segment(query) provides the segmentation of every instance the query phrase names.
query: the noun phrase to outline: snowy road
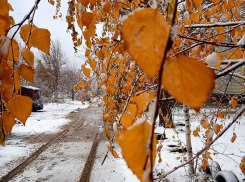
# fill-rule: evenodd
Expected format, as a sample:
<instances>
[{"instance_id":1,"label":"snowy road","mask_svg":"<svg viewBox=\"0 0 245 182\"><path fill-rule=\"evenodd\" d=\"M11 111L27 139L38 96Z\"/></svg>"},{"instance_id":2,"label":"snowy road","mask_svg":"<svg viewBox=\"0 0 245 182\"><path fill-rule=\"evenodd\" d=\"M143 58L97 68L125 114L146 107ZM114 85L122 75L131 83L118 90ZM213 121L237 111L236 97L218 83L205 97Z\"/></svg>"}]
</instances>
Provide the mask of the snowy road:
<instances>
[{"instance_id":1,"label":"snowy road","mask_svg":"<svg viewBox=\"0 0 245 182\"><path fill-rule=\"evenodd\" d=\"M13 136L7 139L5 147L0 148L0 177L0 181L16 181L20 182L31 181L71 182L80 181L84 182L95 181L93 182L105 181L114 182L116 178L118 182L128 181L137 182L137 179L127 167L123 159L115 159L109 154L103 166L100 165L107 151L105 144L105 139L102 128L103 124L102 119L102 108L95 107L86 108L88 105L82 109L75 104L70 103L63 105L55 105L47 106L44 112L33 113L29 120L25 128L17 125L12 134Z\"/></svg>"}]
</instances>

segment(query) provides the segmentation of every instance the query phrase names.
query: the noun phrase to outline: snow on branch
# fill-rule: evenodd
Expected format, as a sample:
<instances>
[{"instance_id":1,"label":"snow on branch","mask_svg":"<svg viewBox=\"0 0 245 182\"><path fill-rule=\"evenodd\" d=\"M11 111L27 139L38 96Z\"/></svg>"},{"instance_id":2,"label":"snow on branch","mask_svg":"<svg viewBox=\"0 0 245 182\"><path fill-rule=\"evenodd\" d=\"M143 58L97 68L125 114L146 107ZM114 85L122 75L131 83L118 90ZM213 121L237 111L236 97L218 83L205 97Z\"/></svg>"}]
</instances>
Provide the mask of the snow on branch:
<instances>
[{"instance_id":1,"label":"snow on branch","mask_svg":"<svg viewBox=\"0 0 245 182\"><path fill-rule=\"evenodd\" d=\"M178 169L182 167L183 167L188 164L194 160L198 157L205 151L225 133L237 120L242 114L245 110L245 105L243 105L237 112L234 117L232 121L218 134L214 140L207 145L201 150L191 159L189 161L178 166L173 168L173 169L165 174L164 174L159 177L154 179L154 180L159 179L160 179L164 178L172 173Z\"/></svg>"},{"instance_id":2,"label":"snow on branch","mask_svg":"<svg viewBox=\"0 0 245 182\"><path fill-rule=\"evenodd\" d=\"M223 71L219 73L218 73L216 78L218 78L227 74L241 66L245 64L245 59L241 59L240 61L230 67L231 68L226 69Z\"/></svg>"},{"instance_id":3,"label":"snow on branch","mask_svg":"<svg viewBox=\"0 0 245 182\"><path fill-rule=\"evenodd\" d=\"M235 22L228 22L222 23L206 24L193 24L192 26L186 25L185 24L185 28L204 28L219 27L231 26L238 25L244 25L245 23L245 21L239 21Z\"/></svg>"}]
</instances>

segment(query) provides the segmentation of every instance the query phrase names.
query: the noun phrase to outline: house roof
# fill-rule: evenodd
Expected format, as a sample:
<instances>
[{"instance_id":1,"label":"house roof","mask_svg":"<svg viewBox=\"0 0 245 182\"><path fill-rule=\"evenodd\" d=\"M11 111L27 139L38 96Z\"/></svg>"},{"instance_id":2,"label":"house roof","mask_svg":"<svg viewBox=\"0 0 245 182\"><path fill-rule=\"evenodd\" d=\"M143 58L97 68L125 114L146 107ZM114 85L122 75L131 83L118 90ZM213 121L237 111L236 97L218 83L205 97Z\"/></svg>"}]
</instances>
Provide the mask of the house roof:
<instances>
[{"instance_id":1,"label":"house roof","mask_svg":"<svg viewBox=\"0 0 245 182\"><path fill-rule=\"evenodd\" d=\"M33 90L41 90L41 89L36 87L30 86L24 86L22 85L21 87Z\"/></svg>"}]
</instances>

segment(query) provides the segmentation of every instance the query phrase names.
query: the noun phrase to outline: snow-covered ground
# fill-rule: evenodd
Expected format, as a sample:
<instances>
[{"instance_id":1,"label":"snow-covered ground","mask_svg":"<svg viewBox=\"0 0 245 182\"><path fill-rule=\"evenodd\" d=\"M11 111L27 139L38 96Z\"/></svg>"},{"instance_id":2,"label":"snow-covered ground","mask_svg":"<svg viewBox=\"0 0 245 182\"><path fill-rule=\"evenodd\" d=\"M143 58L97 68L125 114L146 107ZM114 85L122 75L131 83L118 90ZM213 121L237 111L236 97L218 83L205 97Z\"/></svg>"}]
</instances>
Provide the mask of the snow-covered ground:
<instances>
[{"instance_id":1,"label":"snow-covered ground","mask_svg":"<svg viewBox=\"0 0 245 182\"><path fill-rule=\"evenodd\" d=\"M213 160L218 162L220 165L222 170L228 170L233 172L238 178L241 182L245 177L242 173L239 167L242 157L245 156L245 131L244 133L245 124L244 113L241 118L237 119L240 121L240 125L237 123L233 126L220 138L214 144L209 151ZM171 170L175 167L183 163L183 157L188 157L182 153L172 152L168 149L172 149L167 146L173 144L178 145L179 139L184 145L186 142L185 131L185 126L181 127L177 127L178 134L172 129L166 129L165 132L168 139L163 141L162 142L163 147L161 151L162 162L156 166L157 171L161 173L165 173ZM170 181L189 181L189 177L187 176L187 172L188 166L179 169L167 177ZM200 126L200 122L203 114L196 115L195 111L190 111L191 119L191 129L192 131L196 129L196 127ZM196 153L204 147L203 140L199 137L191 136L194 155ZM174 122L180 122L184 123L184 114L182 109L177 109L174 113ZM219 123L223 123L225 128L231 121L232 117L229 119L219 119L215 122ZM199 160L197 168L197 172L199 175L198 179L203 182L202 177L204 176L200 174L199 169L201 162ZM237 137L234 143L230 142L234 131L236 133ZM207 109L202 109L201 113L206 111L207 115L216 110L212 110L205 108ZM154 131L157 133L163 133L164 128L159 127ZM200 127L201 131L199 133L200 137L206 133L204 128ZM181 158L177 160L178 157ZM214 137L216 136L214 133Z\"/></svg>"},{"instance_id":2,"label":"snow-covered ground","mask_svg":"<svg viewBox=\"0 0 245 182\"><path fill-rule=\"evenodd\" d=\"M43 133L51 134L61 131L61 127L71 121L65 118L65 116L79 108L87 108L90 104L83 105L78 101L67 101L66 103L58 104L55 103L45 104L43 111L37 112L33 112L27 121L25 127L21 124L15 125L12 132L12 136L8 136L7 138L5 147L0 146L0 177L6 174L7 172L18 164L11 162L23 158L22 161L44 143L31 143L21 139L25 136L37 136ZM210 150L212 158L220 164L222 170L229 170L235 173L241 182L245 177L241 172L239 166L241 159L245 154L245 136L244 127L245 129L244 115L239 120L241 125L237 124L226 132L214 145ZM107 150L105 146L105 142L103 139L99 144L93 169L91 175L91 182L98 182L102 181L111 182L117 181L118 182L138 182L138 180L127 167L126 162L122 159L114 159L110 153L103 166L101 164ZM166 129L165 132L168 139L162 142L163 147L161 151L162 162L156 165L157 172L164 174L182 163L183 154L170 152L168 145L173 144L178 144L180 139L185 144L185 138L184 127L179 127L175 130L179 131L178 136L175 131L171 129ZM166 178L170 181L177 181L175 182L189 181L189 177L187 175L187 166L179 169ZM193 151L195 153L203 148L203 142L201 138L192 136ZM191 111L191 126L192 132L198 125L199 127L202 115L195 116L195 112ZM174 113L174 121L184 123L183 113L183 109L176 109ZM92 143L93 142L85 144L80 149L84 148L84 152L89 153ZM225 127L232 119L219 119L217 123L223 123ZM234 143L230 141L234 131L238 137ZM160 127L156 128L156 132L163 132L163 128ZM203 109L202 112L210 113L211 109ZM205 130L201 127L200 136L204 134ZM66 144L64 147L64 151L71 149ZM119 154L120 149L117 145L115 149ZM48 168L54 164L50 162L50 166L45 166ZM213 153L221 153L219 154L213 155ZM70 151L68 155L72 155ZM200 160L197 164L201 164ZM177 160L178 156L181 158Z\"/></svg>"},{"instance_id":3,"label":"snow-covered ground","mask_svg":"<svg viewBox=\"0 0 245 182\"><path fill-rule=\"evenodd\" d=\"M43 110L36 112L32 112L30 116L27 120L25 126L22 124L15 124L12 131L11 136L7 136L7 139L4 147L0 145L0 176L5 175L9 169L17 165L10 161L15 161L21 158L26 158L39 147L44 143L38 143L32 144L27 141L23 140L23 137L32 136L44 133L56 133L60 131L62 126L71 121L64 117L72 111L74 111L79 108L88 108L89 104L82 105L80 101L67 101L64 103L54 103L44 104ZM5 166L10 166L8 167Z\"/></svg>"}]
</instances>

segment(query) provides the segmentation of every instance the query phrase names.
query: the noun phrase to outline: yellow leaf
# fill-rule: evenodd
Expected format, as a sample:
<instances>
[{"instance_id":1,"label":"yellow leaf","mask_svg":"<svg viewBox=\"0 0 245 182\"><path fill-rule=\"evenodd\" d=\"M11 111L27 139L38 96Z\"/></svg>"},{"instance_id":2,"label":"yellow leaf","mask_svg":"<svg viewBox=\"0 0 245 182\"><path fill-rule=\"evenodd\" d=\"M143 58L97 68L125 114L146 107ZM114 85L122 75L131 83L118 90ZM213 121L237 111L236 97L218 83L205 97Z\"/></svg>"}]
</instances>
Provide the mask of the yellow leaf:
<instances>
[{"instance_id":1,"label":"yellow leaf","mask_svg":"<svg viewBox=\"0 0 245 182\"><path fill-rule=\"evenodd\" d=\"M86 77L89 78L90 78L90 69L86 68L84 64L83 63L82 68L83 72Z\"/></svg>"},{"instance_id":2,"label":"yellow leaf","mask_svg":"<svg viewBox=\"0 0 245 182\"><path fill-rule=\"evenodd\" d=\"M213 5L215 5L222 1L223 0L209 0L215 4Z\"/></svg>"},{"instance_id":3,"label":"yellow leaf","mask_svg":"<svg viewBox=\"0 0 245 182\"><path fill-rule=\"evenodd\" d=\"M195 137L199 136L198 130L194 130L193 133L193 134Z\"/></svg>"},{"instance_id":4,"label":"yellow leaf","mask_svg":"<svg viewBox=\"0 0 245 182\"><path fill-rule=\"evenodd\" d=\"M85 57L89 58L90 54L90 50L88 48L87 50L86 48Z\"/></svg>"},{"instance_id":5,"label":"yellow leaf","mask_svg":"<svg viewBox=\"0 0 245 182\"><path fill-rule=\"evenodd\" d=\"M186 9L190 12L192 12L193 8L192 0L186 0Z\"/></svg>"},{"instance_id":6,"label":"yellow leaf","mask_svg":"<svg viewBox=\"0 0 245 182\"><path fill-rule=\"evenodd\" d=\"M207 121L204 119L202 119L201 122L202 127L205 129L207 129L209 125Z\"/></svg>"},{"instance_id":7,"label":"yellow leaf","mask_svg":"<svg viewBox=\"0 0 245 182\"><path fill-rule=\"evenodd\" d=\"M220 132L221 126L218 124L214 124L213 129L216 135Z\"/></svg>"},{"instance_id":8,"label":"yellow leaf","mask_svg":"<svg viewBox=\"0 0 245 182\"><path fill-rule=\"evenodd\" d=\"M126 50L130 53L132 59L136 61L141 69L143 69L149 78L153 80L155 74L157 74L160 69L163 57L164 52L166 48L167 42L169 35L169 26L162 15L155 9L147 8L149 9L142 9L134 12L134 14L128 16L128 18L123 22L122 29L122 34Z\"/></svg>"},{"instance_id":9,"label":"yellow leaf","mask_svg":"<svg viewBox=\"0 0 245 182\"><path fill-rule=\"evenodd\" d=\"M86 8L88 6L89 2L89 0L81 0L81 4L85 6Z\"/></svg>"},{"instance_id":10,"label":"yellow leaf","mask_svg":"<svg viewBox=\"0 0 245 182\"><path fill-rule=\"evenodd\" d=\"M114 93L114 89L112 85L108 85L107 88L107 93L112 95Z\"/></svg>"},{"instance_id":11,"label":"yellow leaf","mask_svg":"<svg viewBox=\"0 0 245 182\"><path fill-rule=\"evenodd\" d=\"M223 117L224 119L224 113L222 111L218 111L218 117L222 119Z\"/></svg>"},{"instance_id":12,"label":"yellow leaf","mask_svg":"<svg viewBox=\"0 0 245 182\"><path fill-rule=\"evenodd\" d=\"M88 62L88 63L93 70L95 70L97 63L95 60L90 59Z\"/></svg>"},{"instance_id":13,"label":"yellow leaf","mask_svg":"<svg viewBox=\"0 0 245 182\"><path fill-rule=\"evenodd\" d=\"M109 2L107 2L104 6L103 8L105 12L109 13L109 12L111 8L111 6Z\"/></svg>"},{"instance_id":14,"label":"yellow leaf","mask_svg":"<svg viewBox=\"0 0 245 182\"><path fill-rule=\"evenodd\" d=\"M126 111L122 117L121 122L124 128L127 128L131 126L135 121L137 112L137 108L136 105L132 104L128 104Z\"/></svg>"},{"instance_id":15,"label":"yellow leaf","mask_svg":"<svg viewBox=\"0 0 245 182\"><path fill-rule=\"evenodd\" d=\"M4 146L5 144L5 135L3 129L0 129L0 145Z\"/></svg>"},{"instance_id":16,"label":"yellow leaf","mask_svg":"<svg viewBox=\"0 0 245 182\"><path fill-rule=\"evenodd\" d=\"M0 37L0 54L4 56L7 56L8 54L11 42L10 38L7 37L3 35L1 36Z\"/></svg>"},{"instance_id":17,"label":"yellow leaf","mask_svg":"<svg viewBox=\"0 0 245 182\"><path fill-rule=\"evenodd\" d=\"M233 137L231 138L231 142L234 143L237 137L236 133L233 133Z\"/></svg>"},{"instance_id":18,"label":"yellow leaf","mask_svg":"<svg viewBox=\"0 0 245 182\"><path fill-rule=\"evenodd\" d=\"M91 23L93 19L93 13L89 12L85 12L87 13L83 13L81 20L84 25L88 28Z\"/></svg>"},{"instance_id":19,"label":"yellow leaf","mask_svg":"<svg viewBox=\"0 0 245 182\"><path fill-rule=\"evenodd\" d=\"M94 6L96 5L96 0L89 0L89 3Z\"/></svg>"},{"instance_id":20,"label":"yellow leaf","mask_svg":"<svg viewBox=\"0 0 245 182\"><path fill-rule=\"evenodd\" d=\"M49 3L54 6L54 2L55 4L54 0L49 0Z\"/></svg>"},{"instance_id":21,"label":"yellow leaf","mask_svg":"<svg viewBox=\"0 0 245 182\"><path fill-rule=\"evenodd\" d=\"M49 54L50 46L50 32L46 29L37 28L33 30L30 37L30 41L29 39L31 45L38 48L40 50L47 54Z\"/></svg>"},{"instance_id":22,"label":"yellow leaf","mask_svg":"<svg viewBox=\"0 0 245 182\"><path fill-rule=\"evenodd\" d=\"M147 146L148 141L150 136L151 125L146 121L143 122L138 124L134 126L125 132L121 138L119 144L121 146L123 158L124 158L128 166L132 171L138 178L141 181L148 181L147 175L143 180L144 171L148 169L149 167L147 153L148 149L149 151L149 146ZM155 158L152 160L155 161ZM153 148L155 147L154 145Z\"/></svg>"},{"instance_id":23,"label":"yellow leaf","mask_svg":"<svg viewBox=\"0 0 245 182\"><path fill-rule=\"evenodd\" d=\"M190 16L191 20L195 23L197 24L199 21L199 13L192 13Z\"/></svg>"},{"instance_id":24,"label":"yellow leaf","mask_svg":"<svg viewBox=\"0 0 245 182\"><path fill-rule=\"evenodd\" d=\"M148 105L149 101L149 94L146 92L143 93L137 96L133 97L133 101L137 104L138 108L139 115L140 114L142 114L146 109Z\"/></svg>"},{"instance_id":25,"label":"yellow leaf","mask_svg":"<svg viewBox=\"0 0 245 182\"><path fill-rule=\"evenodd\" d=\"M102 53L100 51L96 51L96 55L99 60L101 60L102 56Z\"/></svg>"},{"instance_id":26,"label":"yellow leaf","mask_svg":"<svg viewBox=\"0 0 245 182\"><path fill-rule=\"evenodd\" d=\"M30 31L31 31L37 28L37 27L33 25L32 26L29 24L25 24L27 25L23 25L20 30L20 35L23 41L26 42L28 38ZM33 46L31 44L29 40L28 45L29 48Z\"/></svg>"},{"instance_id":27,"label":"yellow leaf","mask_svg":"<svg viewBox=\"0 0 245 182\"><path fill-rule=\"evenodd\" d=\"M33 102L31 98L24 96L17 96L10 100L6 106L14 116L24 124L31 113L32 109L32 102Z\"/></svg>"},{"instance_id":28,"label":"yellow leaf","mask_svg":"<svg viewBox=\"0 0 245 182\"><path fill-rule=\"evenodd\" d=\"M223 33L225 29L225 27L216 27L216 31L219 33Z\"/></svg>"},{"instance_id":29,"label":"yellow leaf","mask_svg":"<svg viewBox=\"0 0 245 182\"><path fill-rule=\"evenodd\" d=\"M231 100L231 104L234 109L237 105L237 100L234 96Z\"/></svg>"},{"instance_id":30,"label":"yellow leaf","mask_svg":"<svg viewBox=\"0 0 245 182\"><path fill-rule=\"evenodd\" d=\"M118 154L114 151L112 146L111 146L109 147L108 148L108 149L114 157L115 158L119 158Z\"/></svg>"},{"instance_id":31,"label":"yellow leaf","mask_svg":"<svg viewBox=\"0 0 245 182\"><path fill-rule=\"evenodd\" d=\"M14 115L10 112L3 111L3 121L5 132L6 133L11 134L12 129L14 125L15 121Z\"/></svg>"},{"instance_id":32,"label":"yellow leaf","mask_svg":"<svg viewBox=\"0 0 245 182\"><path fill-rule=\"evenodd\" d=\"M199 111L200 108L210 94L215 85L214 83L215 75L214 71L207 67L204 63L188 57L183 55L179 55L173 58L166 62L162 77L162 83L165 90L167 91L179 102L187 105L193 109Z\"/></svg>"},{"instance_id":33,"label":"yellow leaf","mask_svg":"<svg viewBox=\"0 0 245 182\"><path fill-rule=\"evenodd\" d=\"M19 50L19 47L17 41L13 39L12 41L12 45L10 45L7 59L10 61L13 61L13 57L15 62L19 61L18 60ZM12 51L13 48L13 53Z\"/></svg>"},{"instance_id":34,"label":"yellow leaf","mask_svg":"<svg viewBox=\"0 0 245 182\"><path fill-rule=\"evenodd\" d=\"M243 174L245 175L245 157L243 157L240 164L240 168Z\"/></svg>"},{"instance_id":35,"label":"yellow leaf","mask_svg":"<svg viewBox=\"0 0 245 182\"><path fill-rule=\"evenodd\" d=\"M1 9L0 12L0 35L5 35L6 32L5 31L9 29L11 24L11 22L8 15L1 15ZM0 6L1 8L1 4Z\"/></svg>"},{"instance_id":36,"label":"yellow leaf","mask_svg":"<svg viewBox=\"0 0 245 182\"><path fill-rule=\"evenodd\" d=\"M8 1L6 0L1 0L0 3L0 15L1 15L5 16L9 14L9 8Z\"/></svg>"},{"instance_id":37,"label":"yellow leaf","mask_svg":"<svg viewBox=\"0 0 245 182\"><path fill-rule=\"evenodd\" d=\"M34 56L33 52L29 51L31 50L25 49L21 52L21 54L26 63L33 69L34 69Z\"/></svg>"},{"instance_id":38,"label":"yellow leaf","mask_svg":"<svg viewBox=\"0 0 245 182\"><path fill-rule=\"evenodd\" d=\"M17 71L15 69L14 74L14 78L15 92L18 93L19 93L20 89L20 77Z\"/></svg>"},{"instance_id":39,"label":"yellow leaf","mask_svg":"<svg viewBox=\"0 0 245 182\"><path fill-rule=\"evenodd\" d=\"M30 82L33 82L34 72L34 71L31 67L24 64L21 64L18 69L19 70L17 70L20 76L24 79Z\"/></svg>"},{"instance_id":40,"label":"yellow leaf","mask_svg":"<svg viewBox=\"0 0 245 182\"><path fill-rule=\"evenodd\" d=\"M202 4L203 0L193 0L194 3L197 8Z\"/></svg>"},{"instance_id":41,"label":"yellow leaf","mask_svg":"<svg viewBox=\"0 0 245 182\"><path fill-rule=\"evenodd\" d=\"M231 14L227 13L225 15L226 20L229 21L231 20L232 16Z\"/></svg>"},{"instance_id":42,"label":"yellow leaf","mask_svg":"<svg viewBox=\"0 0 245 182\"><path fill-rule=\"evenodd\" d=\"M83 81L80 81L78 84L79 87L84 87L85 85Z\"/></svg>"}]
</instances>

